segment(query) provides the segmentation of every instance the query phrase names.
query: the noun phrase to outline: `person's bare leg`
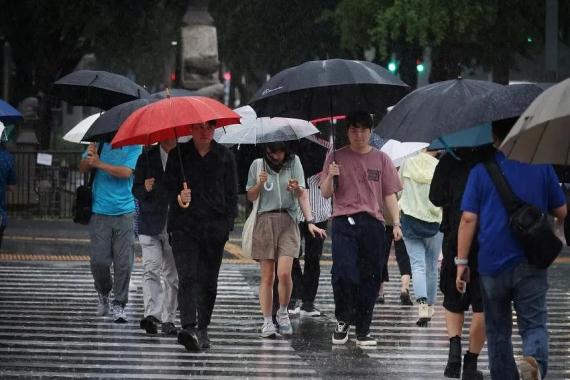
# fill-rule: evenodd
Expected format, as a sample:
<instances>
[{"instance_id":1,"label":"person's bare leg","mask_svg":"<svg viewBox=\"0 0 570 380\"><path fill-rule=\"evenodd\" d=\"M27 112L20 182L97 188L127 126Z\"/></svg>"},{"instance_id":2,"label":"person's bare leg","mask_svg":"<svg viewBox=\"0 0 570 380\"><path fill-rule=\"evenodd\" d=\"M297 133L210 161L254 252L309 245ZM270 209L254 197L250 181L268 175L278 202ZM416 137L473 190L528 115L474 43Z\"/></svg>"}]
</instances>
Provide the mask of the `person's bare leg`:
<instances>
[{"instance_id":1,"label":"person's bare leg","mask_svg":"<svg viewBox=\"0 0 570 380\"><path fill-rule=\"evenodd\" d=\"M449 339L457 336L461 337L462 333L462 330L464 322L464 313L456 313L445 310L446 325Z\"/></svg>"},{"instance_id":2,"label":"person's bare leg","mask_svg":"<svg viewBox=\"0 0 570 380\"><path fill-rule=\"evenodd\" d=\"M486 338L485 321L484 317L484 313L480 312L481 313L473 313L469 334L469 351L472 353L479 354L483 348Z\"/></svg>"},{"instance_id":3,"label":"person's bare leg","mask_svg":"<svg viewBox=\"0 0 570 380\"><path fill-rule=\"evenodd\" d=\"M292 291L293 286L291 274L294 257L282 256L278 259L277 271L278 281L279 302L280 306L286 308L289 303Z\"/></svg>"},{"instance_id":4,"label":"person's bare leg","mask_svg":"<svg viewBox=\"0 0 570 380\"><path fill-rule=\"evenodd\" d=\"M273 286L275 271L275 260L260 260L261 278L259 288L259 300L261 308L262 313L264 317L272 317L273 301Z\"/></svg>"},{"instance_id":5,"label":"person's bare leg","mask_svg":"<svg viewBox=\"0 0 570 380\"><path fill-rule=\"evenodd\" d=\"M401 276L401 292L409 291L410 283L410 275L409 275L406 274Z\"/></svg>"}]
</instances>

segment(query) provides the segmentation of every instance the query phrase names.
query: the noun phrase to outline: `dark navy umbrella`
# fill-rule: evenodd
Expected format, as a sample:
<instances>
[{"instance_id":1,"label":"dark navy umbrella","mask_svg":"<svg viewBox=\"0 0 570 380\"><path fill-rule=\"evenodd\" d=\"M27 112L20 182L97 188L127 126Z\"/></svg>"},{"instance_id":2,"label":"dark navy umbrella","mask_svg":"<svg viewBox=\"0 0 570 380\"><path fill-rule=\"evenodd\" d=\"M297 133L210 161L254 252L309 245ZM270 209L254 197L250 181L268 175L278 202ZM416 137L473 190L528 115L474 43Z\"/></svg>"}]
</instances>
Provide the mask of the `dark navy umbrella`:
<instances>
[{"instance_id":1,"label":"dark navy umbrella","mask_svg":"<svg viewBox=\"0 0 570 380\"><path fill-rule=\"evenodd\" d=\"M461 124L462 128L468 128L483 123L510 118L519 117L528 107L537 96L541 94L544 90L541 86L534 84L512 84L514 85L504 86L479 97L459 108L454 118L456 122Z\"/></svg>"},{"instance_id":2,"label":"dark navy umbrella","mask_svg":"<svg viewBox=\"0 0 570 380\"><path fill-rule=\"evenodd\" d=\"M83 137L83 141L97 142L99 141L110 142L119 128L128 117L136 110L153 102L157 101L157 99L138 99L121 104L110 109L104 113L92 124Z\"/></svg>"},{"instance_id":3,"label":"dark navy umbrella","mask_svg":"<svg viewBox=\"0 0 570 380\"><path fill-rule=\"evenodd\" d=\"M150 95L145 89L126 77L124 76L104 71L84 70L78 70L67 75L59 79L54 83L52 91L54 95L71 104L85 106L92 106L107 110L117 105L140 98L148 98Z\"/></svg>"},{"instance_id":4,"label":"dark navy umbrella","mask_svg":"<svg viewBox=\"0 0 570 380\"><path fill-rule=\"evenodd\" d=\"M356 111L365 111L371 113L382 113L389 106L394 104L409 91L409 87L398 78L382 67L371 62L339 59L311 61L286 69L276 74L257 91L250 103L256 112L258 116L287 117L309 120L336 115L341 115Z\"/></svg>"},{"instance_id":5,"label":"dark navy umbrella","mask_svg":"<svg viewBox=\"0 0 570 380\"><path fill-rule=\"evenodd\" d=\"M22 119L22 116L20 112L8 103L0 99L0 121L10 123L18 121Z\"/></svg>"},{"instance_id":6,"label":"dark navy umbrella","mask_svg":"<svg viewBox=\"0 0 570 380\"><path fill-rule=\"evenodd\" d=\"M458 79L434 83L417 89L406 96L385 116L375 131L381 136L388 139L393 139L404 142L431 142L438 137L463 129L462 124L458 123L456 115L458 109L475 99L494 90L505 87L499 84L491 82L458 78Z\"/></svg>"}]
</instances>

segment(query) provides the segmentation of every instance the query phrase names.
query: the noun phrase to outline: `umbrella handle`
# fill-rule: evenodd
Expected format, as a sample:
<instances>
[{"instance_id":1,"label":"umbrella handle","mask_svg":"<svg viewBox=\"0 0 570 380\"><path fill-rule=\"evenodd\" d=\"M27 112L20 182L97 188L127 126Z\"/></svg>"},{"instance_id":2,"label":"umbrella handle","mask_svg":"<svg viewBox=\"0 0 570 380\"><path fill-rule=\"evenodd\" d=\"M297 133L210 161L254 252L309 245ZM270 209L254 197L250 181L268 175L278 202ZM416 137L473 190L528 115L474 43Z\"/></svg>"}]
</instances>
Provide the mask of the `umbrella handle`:
<instances>
[{"instance_id":1,"label":"umbrella handle","mask_svg":"<svg viewBox=\"0 0 570 380\"><path fill-rule=\"evenodd\" d=\"M190 202L186 203L182 202L182 200L180 194L177 197L178 203L180 207L184 208L188 208L190 204ZM185 191L188 187L186 182L183 182L183 188Z\"/></svg>"}]
</instances>

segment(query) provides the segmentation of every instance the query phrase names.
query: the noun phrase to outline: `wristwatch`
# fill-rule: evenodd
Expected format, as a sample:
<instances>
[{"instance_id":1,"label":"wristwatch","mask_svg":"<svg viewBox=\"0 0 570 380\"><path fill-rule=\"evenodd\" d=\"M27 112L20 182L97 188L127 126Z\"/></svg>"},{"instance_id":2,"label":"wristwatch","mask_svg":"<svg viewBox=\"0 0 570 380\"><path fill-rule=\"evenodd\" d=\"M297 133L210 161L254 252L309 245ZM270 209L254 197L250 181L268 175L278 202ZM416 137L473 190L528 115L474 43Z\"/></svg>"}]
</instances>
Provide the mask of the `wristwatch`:
<instances>
[{"instance_id":1,"label":"wristwatch","mask_svg":"<svg viewBox=\"0 0 570 380\"><path fill-rule=\"evenodd\" d=\"M455 258L454 256L454 261L455 265L467 265L468 263L468 259L466 258L461 259L456 256Z\"/></svg>"}]
</instances>

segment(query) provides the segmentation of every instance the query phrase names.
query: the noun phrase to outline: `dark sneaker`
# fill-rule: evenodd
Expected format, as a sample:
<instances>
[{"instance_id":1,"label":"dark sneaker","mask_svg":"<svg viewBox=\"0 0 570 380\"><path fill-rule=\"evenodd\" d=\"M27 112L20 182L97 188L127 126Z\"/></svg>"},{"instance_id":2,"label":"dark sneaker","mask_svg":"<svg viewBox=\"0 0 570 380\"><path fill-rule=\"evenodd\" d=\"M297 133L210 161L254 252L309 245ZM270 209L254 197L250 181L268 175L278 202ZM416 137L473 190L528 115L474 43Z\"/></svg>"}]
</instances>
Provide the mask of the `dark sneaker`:
<instances>
[{"instance_id":1,"label":"dark sneaker","mask_svg":"<svg viewBox=\"0 0 570 380\"><path fill-rule=\"evenodd\" d=\"M301 307L300 310L300 314L303 316L313 316L313 317L322 315L321 314L321 312L316 308L312 302L304 302Z\"/></svg>"},{"instance_id":2,"label":"dark sneaker","mask_svg":"<svg viewBox=\"0 0 570 380\"><path fill-rule=\"evenodd\" d=\"M204 329L198 329L196 335L197 335L199 347L202 349L206 349L210 348L210 340L206 328L202 328Z\"/></svg>"},{"instance_id":3,"label":"dark sneaker","mask_svg":"<svg viewBox=\"0 0 570 380\"><path fill-rule=\"evenodd\" d=\"M294 315L295 315L299 314L300 310L299 301L294 299L291 299L288 305L287 309L289 314Z\"/></svg>"},{"instance_id":4,"label":"dark sneaker","mask_svg":"<svg viewBox=\"0 0 570 380\"><path fill-rule=\"evenodd\" d=\"M126 313L124 309L124 306L120 304L113 304L112 307L113 317L113 321L116 323L127 323L128 321Z\"/></svg>"},{"instance_id":5,"label":"dark sneaker","mask_svg":"<svg viewBox=\"0 0 570 380\"><path fill-rule=\"evenodd\" d=\"M158 331L157 326L160 322L159 320L152 316L145 316L140 322L140 328L146 331L146 333L151 334L157 334Z\"/></svg>"},{"instance_id":6,"label":"dark sneaker","mask_svg":"<svg viewBox=\"0 0 570 380\"><path fill-rule=\"evenodd\" d=\"M98 302L96 315L99 316L103 316L108 314L110 310L110 306L108 294L107 296L101 295L103 294L98 294Z\"/></svg>"},{"instance_id":7,"label":"dark sneaker","mask_svg":"<svg viewBox=\"0 0 570 380\"><path fill-rule=\"evenodd\" d=\"M168 336L175 336L177 335L179 331L177 327L171 322L166 322L162 324L162 333Z\"/></svg>"},{"instance_id":8,"label":"dark sneaker","mask_svg":"<svg viewBox=\"0 0 570 380\"><path fill-rule=\"evenodd\" d=\"M200 350L197 336L194 328L184 328L179 331L177 339L179 344L183 345L187 351L195 352Z\"/></svg>"},{"instance_id":9,"label":"dark sneaker","mask_svg":"<svg viewBox=\"0 0 570 380\"><path fill-rule=\"evenodd\" d=\"M350 325L345 323L346 322L339 321L333 333L332 339L332 343L335 344L345 344L348 340L349 331L350 329Z\"/></svg>"},{"instance_id":10,"label":"dark sneaker","mask_svg":"<svg viewBox=\"0 0 570 380\"><path fill-rule=\"evenodd\" d=\"M409 306L413 306L413 302L412 301L409 292L409 290L406 290L400 293L400 300L402 305Z\"/></svg>"},{"instance_id":11,"label":"dark sneaker","mask_svg":"<svg viewBox=\"0 0 570 380\"><path fill-rule=\"evenodd\" d=\"M364 336L357 336L356 341L356 345L359 346L375 346L377 345L377 341L368 334Z\"/></svg>"},{"instance_id":12,"label":"dark sneaker","mask_svg":"<svg viewBox=\"0 0 570 380\"><path fill-rule=\"evenodd\" d=\"M534 357L528 356L524 356L518 363L518 367L520 374L520 380L541 380L541 374L539 368L538 363Z\"/></svg>"}]
</instances>

